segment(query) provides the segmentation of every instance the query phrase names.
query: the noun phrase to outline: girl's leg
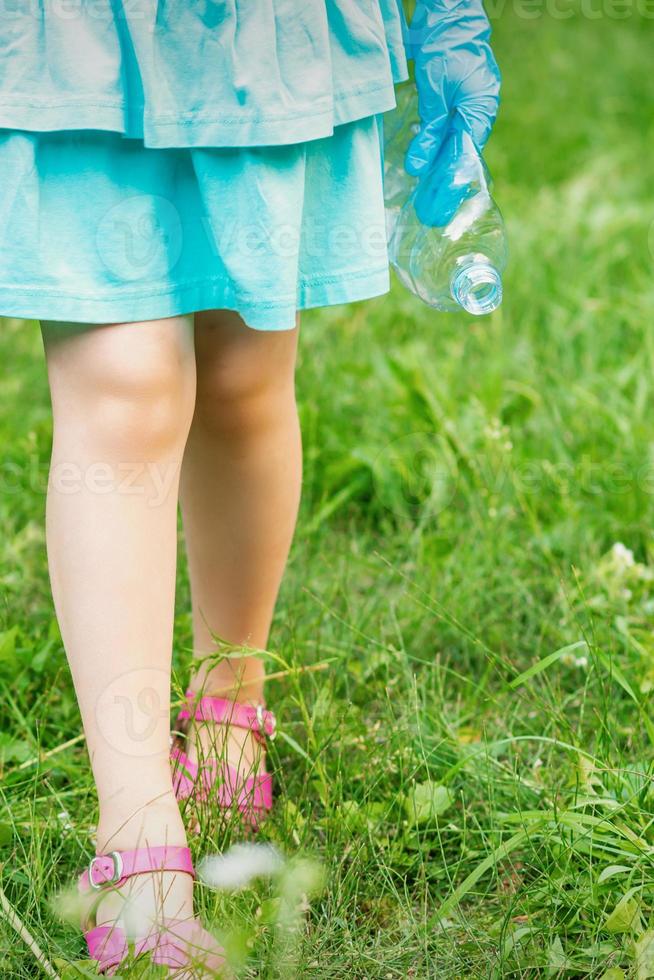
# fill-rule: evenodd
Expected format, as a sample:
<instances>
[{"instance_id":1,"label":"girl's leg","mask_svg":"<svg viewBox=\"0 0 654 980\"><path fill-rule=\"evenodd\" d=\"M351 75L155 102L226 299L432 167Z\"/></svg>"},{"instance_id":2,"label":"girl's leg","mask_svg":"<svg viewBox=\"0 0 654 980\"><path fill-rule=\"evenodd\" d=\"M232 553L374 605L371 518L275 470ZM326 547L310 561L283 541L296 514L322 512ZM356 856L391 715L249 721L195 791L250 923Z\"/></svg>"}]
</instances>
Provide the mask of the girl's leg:
<instances>
[{"instance_id":1,"label":"girl's leg","mask_svg":"<svg viewBox=\"0 0 654 980\"><path fill-rule=\"evenodd\" d=\"M212 633L234 644L265 648L271 620L296 521L301 488L301 438L295 398L294 378L298 330L263 333L247 327L238 315L224 311L202 311L195 317L195 342L197 369L196 407L184 459L181 486L181 499L192 590L195 653L201 657L217 650ZM250 657L224 662L210 670L200 664L190 688L246 701L258 701L263 695L264 663L260 658ZM228 751L229 760L248 774L257 763L257 744L247 732L230 727Z\"/></svg>"},{"instance_id":2,"label":"girl's leg","mask_svg":"<svg viewBox=\"0 0 654 980\"><path fill-rule=\"evenodd\" d=\"M169 759L169 701L176 556L176 521L179 471L195 402L195 370L192 317L178 317L158 321L85 327L47 322L42 323L54 418L54 436L47 506L47 546L54 601L80 707L99 801L98 853L161 844L184 845L185 835L172 789ZM140 876L125 887L139 888L145 913L184 917L192 912L190 877L168 873L162 876ZM112 920L123 902L115 894L102 901L99 922Z\"/></svg>"}]
</instances>

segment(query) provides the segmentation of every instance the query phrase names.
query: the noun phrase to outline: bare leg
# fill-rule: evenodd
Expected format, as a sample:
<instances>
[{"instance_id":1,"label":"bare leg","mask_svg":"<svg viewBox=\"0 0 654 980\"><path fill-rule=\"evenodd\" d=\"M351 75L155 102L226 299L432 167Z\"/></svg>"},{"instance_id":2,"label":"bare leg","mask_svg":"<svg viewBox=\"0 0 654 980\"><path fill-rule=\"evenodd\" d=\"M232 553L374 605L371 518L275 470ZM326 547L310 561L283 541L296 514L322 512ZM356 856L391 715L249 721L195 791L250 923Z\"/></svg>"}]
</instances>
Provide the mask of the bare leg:
<instances>
[{"instance_id":1,"label":"bare leg","mask_svg":"<svg viewBox=\"0 0 654 980\"><path fill-rule=\"evenodd\" d=\"M214 634L236 645L266 648L274 607L296 523L301 483L301 441L294 389L294 372L299 329L268 333L253 331L235 314L224 311L207 311L195 314L195 336L197 371L197 402L182 469L181 499L189 562L193 602L194 650L201 657L216 651ZM263 697L264 663L259 657L247 657L223 662L209 671L201 664L191 683L192 689L257 703ZM229 729L228 760L248 773L259 764L259 746L247 732Z\"/></svg>"},{"instance_id":2,"label":"bare leg","mask_svg":"<svg viewBox=\"0 0 654 980\"><path fill-rule=\"evenodd\" d=\"M156 321L81 328L77 325L42 323L54 417L54 437L47 508L47 544L53 596L80 707L99 800L98 852L163 844L184 845L185 834L172 789L169 759L169 701L176 556L176 521L179 473L194 404L195 378L192 317L179 317ZM144 913L183 917L192 914L190 877L168 873L155 882L153 876L138 876L129 887L139 889ZM99 922L112 921L123 903L115 894L102 901Z\"/></svg>"}]
</instances>

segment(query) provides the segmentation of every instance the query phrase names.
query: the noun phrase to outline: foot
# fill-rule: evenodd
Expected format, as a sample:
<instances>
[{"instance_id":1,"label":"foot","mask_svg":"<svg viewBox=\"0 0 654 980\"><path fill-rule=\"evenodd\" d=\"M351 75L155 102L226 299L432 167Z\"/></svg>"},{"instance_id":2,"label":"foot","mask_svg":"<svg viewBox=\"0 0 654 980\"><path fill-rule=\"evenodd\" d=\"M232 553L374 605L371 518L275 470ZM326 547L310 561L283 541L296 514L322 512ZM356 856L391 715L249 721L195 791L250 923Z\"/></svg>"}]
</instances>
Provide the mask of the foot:
<instances>
[{"instance_id":1,"label":"foot","mask_svg":"<svg viewBox=\"0 0 654 980\"><path fill-rule=\"evenodd\" d=\"M126 814L120 808L108 806L102 808L97 837L97 853L104 853L165 845L187 847L186 833L175 801L171 793L169 798L146 806ZM170 918L187 918L193 915L192 889L194 880L187 874L164 872L155 874L145 874L129 879L119 891L109 892L103 896L96 915L97 925L111 924L124 913L126 899L147 919L154 920L163 916Z\"/></svg>"},{"instance_id":2,"label":"foot","mask_svg":"<svg viewBox=\"0 0 654 980\"><path fill-rule=\"evenodd\" d=\"M191 761L197 765L208 760L226 762L237 771L240 780L266 772L266 754L264 746L255 738L254 734L250 731L227 724L217 724L212 721L199 721L191 720L186 738L187 753Z\"/></svg>"},{"instance_id":3,"label":"foot","mask_svg":"<svg viewBox=\"0 0 654 980\"><path fill-rule=\"evenodd\" d=\"M192 716L176 725L185 735L177 744L193 768L197 767L200 774L192 793L196 807L193 829L199 830L197 806L216 799L222 811L230 818L240 818L246 815L245 825L257 830L258 820L252 806L244 806L244 789L254 783L270 782L266 778L266 754L263 736L256 731L231 721L229 712L224 720L217 720L211 717L211 712L202 710L200 718ZM221 691L220 698L248 709L253 718L256 705L251 701L232 700ZM213 696L205 690L202 697L209 698ZM261 800L257 799L256 809L261 810Z\"/></svg>"},{"instance_id":4,"label":"foot","mask_svg":"<svg viewBox=\"0 0 654 980\"><path fill-rule=\"evenodd\" d=\"M179 964L169 968L169 975L180 980L189 980L218 975L214 971L208 972L200 966L186 967L180 965L185 956L178 951L189 949L203 962L203 952L216 949L212 937L203 932L199 922L193 918L193 878L191 872L178 869L147 871L127 877L116 886L112 883L97 891L89 887L87 872L83 900L87 910L83 927L94 938L89 941L90 954L96 958L111 957L110 946L124 933L138 945L140 941L150 938L149 950L157 947L161 934L167 931L172 935L172 962ZM177 804L171 794L171 799L143 808L140 812L125 819L123 815L103 812L99 828L97 853L104 855L116 852L123 854L140 850L152 855L163 846L176 853L186 848L186 839ZM98 859L90 866L94 884L102 883L106 861ZM104 829L109 827L120 828L109 835Z\"/></svg>"}]
</instances>

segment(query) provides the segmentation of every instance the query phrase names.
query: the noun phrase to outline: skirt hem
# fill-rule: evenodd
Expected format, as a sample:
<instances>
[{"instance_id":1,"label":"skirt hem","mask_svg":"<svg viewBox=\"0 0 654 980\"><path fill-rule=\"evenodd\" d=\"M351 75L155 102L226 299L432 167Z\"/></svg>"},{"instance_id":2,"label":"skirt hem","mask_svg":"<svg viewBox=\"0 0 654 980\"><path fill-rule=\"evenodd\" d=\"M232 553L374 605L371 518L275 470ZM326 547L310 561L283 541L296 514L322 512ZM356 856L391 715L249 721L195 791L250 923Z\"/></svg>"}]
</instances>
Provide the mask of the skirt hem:
<instances>
[{"instance_id":1,"label":"skirt hem","mask_svg":"<svg viewBox=\"0 0 654 980\"><path fill-rule=\"evenodd\" d=\"M81 297L59 291L16 286L0 288L0 316L18 319L55 321L92 324L138 322L187 314L206 309L228 309L239 313L251 329L266 331L294 329L297 311L360 301L385 294L390 288L389 268L385 266L374 269L365 269L342 277L334 276L319 280L300 280L296 299L285 298L262 302L246 296L240 296L230 283L220 278L169 290L151 290L129 296L112 293L111 297Z\"/></svg>"},{"instance_id":2,"label":"skirt hem","mask_svg":"<svg viewBox=\"0 0 654 980\"><path fill-rule=\"evenodd\" d=\"M336 127L391 110L396 106L395 90L392 81L384 84L333 97L335 101L310 113L281 115L269 117L192 114L173 116L154 116L144 113L141 126L128 122L135 109L122 103L80 100L48 105L48 123L44 125L44 104L21 102L14 99L3 101L0 97L0 129L34 132L49 132L92 130L118 133L125 138L142 140L145 148L154 149L204 147L222 148L290 145L325 138L332 135Z\"/></svg>"}]
</instances>

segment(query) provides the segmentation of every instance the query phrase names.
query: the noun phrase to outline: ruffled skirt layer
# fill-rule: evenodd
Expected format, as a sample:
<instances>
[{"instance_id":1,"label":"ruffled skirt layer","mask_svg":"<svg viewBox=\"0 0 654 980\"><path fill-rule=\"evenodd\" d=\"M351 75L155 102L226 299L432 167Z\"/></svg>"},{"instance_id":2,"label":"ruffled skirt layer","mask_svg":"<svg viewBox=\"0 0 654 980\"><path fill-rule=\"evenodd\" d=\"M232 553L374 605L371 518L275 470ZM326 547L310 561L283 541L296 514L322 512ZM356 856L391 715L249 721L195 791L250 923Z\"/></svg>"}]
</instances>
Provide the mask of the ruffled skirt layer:
<instances>
[{"instance_id":1,"label":"ruffled skirt layer","mask_svg":"<svg viewBox=\"0 0 654 980\"><path fill-rule=\"evenodd\" d=\"M337 125L393 108L393 83L406 78L400 0L156 0L20 0L5 5L0 20L0 127L44 131L90 128L111 131L142 140L146 147L274 145L328 136Z\"/></svg>"}]
</instances>

